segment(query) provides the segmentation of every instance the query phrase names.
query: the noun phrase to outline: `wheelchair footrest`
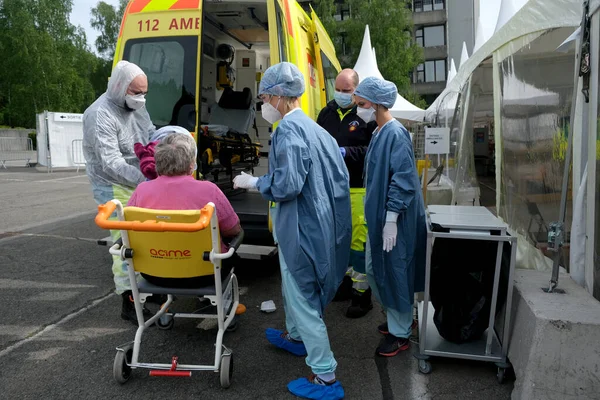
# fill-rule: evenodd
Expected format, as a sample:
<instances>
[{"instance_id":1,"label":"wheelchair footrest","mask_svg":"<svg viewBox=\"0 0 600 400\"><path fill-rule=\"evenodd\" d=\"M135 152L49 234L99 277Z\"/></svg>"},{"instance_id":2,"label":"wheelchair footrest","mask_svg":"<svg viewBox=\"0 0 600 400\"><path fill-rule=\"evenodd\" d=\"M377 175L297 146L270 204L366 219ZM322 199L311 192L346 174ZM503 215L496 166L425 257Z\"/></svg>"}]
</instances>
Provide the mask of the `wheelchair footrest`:
<instances>
[{"instance_id":1,"label":"wheelchair footrest","mask_svg":"<svg viewBox=\"0 0 600 400\"><path fill-rule=\"evenodd\" d=\"M191 377L192 373L192 371L179 371L155 370L151 370L149 373L150 376L171 377Z\"/></svg>"},{"instance_id":2,"label":"wheelchair footrest","mask_svg":"<svg viewBox=\"0 0 600 400\"><path fill-rule=\"evenodd\" d=\"M178 356L172 356L171 370L151 370L149 373L150 376L161 376L182 377L191 377L191 371L177 371L178 360Z\"/></svg>"}]
</instances>

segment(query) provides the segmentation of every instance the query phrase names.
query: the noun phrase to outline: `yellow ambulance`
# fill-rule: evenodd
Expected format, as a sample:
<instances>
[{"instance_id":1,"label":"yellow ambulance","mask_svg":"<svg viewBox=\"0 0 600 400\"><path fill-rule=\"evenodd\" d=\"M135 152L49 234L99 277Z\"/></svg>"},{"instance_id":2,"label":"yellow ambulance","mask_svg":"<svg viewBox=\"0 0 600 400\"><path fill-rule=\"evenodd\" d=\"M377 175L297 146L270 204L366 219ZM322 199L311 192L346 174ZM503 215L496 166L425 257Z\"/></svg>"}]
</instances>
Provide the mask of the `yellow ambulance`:
<instances>
[{"instance_id":1,"label":"yellow ambulance","mask_svg":"<svg viewBox=\"0 0 600 400\"><path fill-rule=\"evenodd\" d=\"M123 18L116 48L114 63L124 59L139 65L148 76L149 86L146 107L156 127L179 125L188 129L201 142L204 127L212 124L246 132L261 145L262 166L266 165L271 126L259 116L260 103L256 104L258 85L263 72L271 65L284 61L292 62L304 73L307 89L301 100L302 109L314 119L329 100L333 99L335 78L340 69L332 42L315 13L310 9L310 15L294 0L132 0L128 4ZM246 242L264 243L272 240L268 228L268 205L258 194L247 193L229 197L246 231Z\"/></svg>"}]
</instances>

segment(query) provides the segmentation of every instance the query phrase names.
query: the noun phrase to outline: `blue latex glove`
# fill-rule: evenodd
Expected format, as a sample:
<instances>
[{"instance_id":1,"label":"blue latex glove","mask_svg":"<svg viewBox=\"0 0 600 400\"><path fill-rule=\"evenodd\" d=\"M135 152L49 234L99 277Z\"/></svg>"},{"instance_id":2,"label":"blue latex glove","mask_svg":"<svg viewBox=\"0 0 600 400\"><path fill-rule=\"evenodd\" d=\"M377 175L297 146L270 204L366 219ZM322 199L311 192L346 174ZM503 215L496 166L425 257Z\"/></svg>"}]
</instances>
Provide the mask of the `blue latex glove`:
<instances>
[{"instance_id":1,"label":"blue latex glove","mask_svg":"<svg viewBox=\"0 0 600 400\"><path fill-rule=\"evenodd\" d=\"M343 158L345 158L346 154L346 149L344 147L340 147L340 152Z\"/></svg>"}]
</instances>

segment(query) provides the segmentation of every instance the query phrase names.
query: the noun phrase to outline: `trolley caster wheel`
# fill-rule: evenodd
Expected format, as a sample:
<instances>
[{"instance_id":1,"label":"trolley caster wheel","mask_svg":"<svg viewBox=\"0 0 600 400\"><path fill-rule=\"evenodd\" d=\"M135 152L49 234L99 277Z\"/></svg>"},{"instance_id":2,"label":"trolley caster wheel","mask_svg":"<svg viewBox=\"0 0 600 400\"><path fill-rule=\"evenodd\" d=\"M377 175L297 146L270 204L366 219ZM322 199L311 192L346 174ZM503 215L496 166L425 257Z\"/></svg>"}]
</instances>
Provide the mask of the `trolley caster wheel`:
<instances>
[{"instance_id":1,"label":"trolley caster wheel","mask_svg":"<svg viewBox=\"0 0 600 400\"><path fill-rule=\"evenodd\" d=\"M419 372L423 373L424 374L430 374L432 370L432 367L430 362L426 360L419 360L418 363Z\"/></svg>"},{"instance_id":2,"label":"trolley caster wheel","mask_svg":"<svg viewBox=\"0 0 600 400\"><path fill-rule=\"evenodd\" d=\"M131 367L126 364L131 363L133 348L129 347L122 350L118 350L114 360L113 369L113 376L116 381L121 384L126 383L130 379L132 371Z\"/></svg>"},{"instance_id":3,"label":"trolley caster wheel","mask_svg":"<svg viewBox=\"0 0 600 400\"><path fill-rule=\"evenodd\" d=\"M239 326L239 322L237 316L233 318L229 326L227 327L226 332L233 332L237 330Z\"/></svg>"},{"instance_id":4,"label":"trolley caster wheel","mask_svg":"<svg viewBox=\"0 0 600 400\"><path fill-rule=\"evenodd\" d=\"M498 367L497 378L499 384L503 384L505 382L505 378L506 370L507 369Z\"/></svg>"},{"instance_id":5,"label":"trolley caster wheel","mask_svg":"<svg viewBox=\"0 0 600 400\"><path fill-rule=\"evenodd\" d=\"M155 324L159 329L164 330L171 330L174 325L174 317L170 315L163 315L157 320L156 320Z\"/></svg>"},{"instance_id":6,"label":"trolley caster wheel","mask_svg":"<svg viewBox=\"0 0 600 400\"><path fill-rule=\"evenodd\" d=\"M233 370L233 357L232 353L223 353L221 357L220 376L220 383L221 387L225 389L230 387L232 378Z\"/></svg>"}]
</instances>

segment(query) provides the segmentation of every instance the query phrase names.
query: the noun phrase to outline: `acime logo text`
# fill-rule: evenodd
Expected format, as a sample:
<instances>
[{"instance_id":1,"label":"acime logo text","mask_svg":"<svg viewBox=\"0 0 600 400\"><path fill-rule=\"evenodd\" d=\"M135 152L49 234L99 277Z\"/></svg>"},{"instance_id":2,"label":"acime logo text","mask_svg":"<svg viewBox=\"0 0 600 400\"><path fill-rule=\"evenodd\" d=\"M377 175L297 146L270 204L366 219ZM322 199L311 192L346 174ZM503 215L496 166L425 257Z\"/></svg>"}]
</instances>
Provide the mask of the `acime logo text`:
<instances>
[{"instance_id":1,"label":"acime logo text","mask_svg":"<svg viewBox=\"0 0 600 400\"><path fill-rule=\"evenodd\" d=\"M158 249L150 248L150 256L157 258L176 258L191 257L191 250L176 250Z\"/></svg>"}]
</instances>

